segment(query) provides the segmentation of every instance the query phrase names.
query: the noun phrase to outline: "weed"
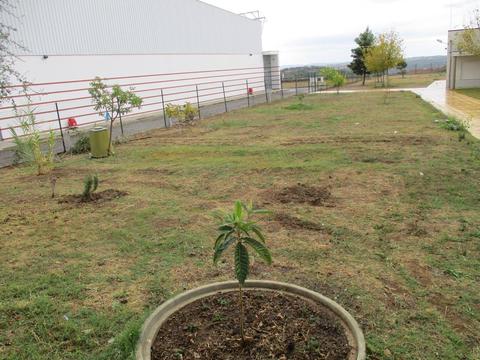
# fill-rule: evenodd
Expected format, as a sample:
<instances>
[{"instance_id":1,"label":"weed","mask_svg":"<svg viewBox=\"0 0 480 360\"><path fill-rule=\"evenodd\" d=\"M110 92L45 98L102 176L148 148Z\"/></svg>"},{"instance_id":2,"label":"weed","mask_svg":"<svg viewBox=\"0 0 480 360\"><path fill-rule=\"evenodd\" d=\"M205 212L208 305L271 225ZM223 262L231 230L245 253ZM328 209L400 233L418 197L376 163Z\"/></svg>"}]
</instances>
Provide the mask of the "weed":
<instances>
[{"instance_id":1,"label":"weed","mask_svg":"<svg viewBox=\"0 0 480 360\"><path fill-rule=\"evenodd\" d=\"M34 163L37 168L37 174L40 175L47 173L53 167L54 155L55 137L54 132L50 130L46 143L47 147L46 150L42 149L42 143L41 132L36 127L35 116L31 110L27 110L27 111L19 115L18 114L20 127L22 134L19 135L13 126L10 130L16 146L16 153L20 160L29 163Z\"/></svg>"}]
</instances>

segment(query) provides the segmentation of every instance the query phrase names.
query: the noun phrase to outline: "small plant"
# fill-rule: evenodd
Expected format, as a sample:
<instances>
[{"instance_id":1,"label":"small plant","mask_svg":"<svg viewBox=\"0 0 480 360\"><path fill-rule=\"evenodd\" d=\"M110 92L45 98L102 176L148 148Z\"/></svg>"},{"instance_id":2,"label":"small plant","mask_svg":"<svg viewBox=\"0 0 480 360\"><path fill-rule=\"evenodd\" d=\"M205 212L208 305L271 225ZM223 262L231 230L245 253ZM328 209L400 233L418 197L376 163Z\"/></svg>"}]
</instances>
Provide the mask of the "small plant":
<instances>
[{"instance_id":1,"label":"small plant","mask_svg":"<svg viewBox=\"0 0 480 360\"><path fill-rule=\"evenodd\" d=\"M298 100L298 103L294 103L289 105L284 108L287 110L311 110L313 107L311 105L303 103L305 96L304 94L300 94L296 96Z\"/></svg>"},{"instance_id":2,"label":"small plant","mask_svg":"<svg viewBox=\"0 0 480 360\"><path fill-rule=\"evenodd\" d=\"M81 134L77 141L75 143L72 147L70 151L73 154L79 154L86 153L90 152L90 144L88 135L84 134Z\"/></svg>"},{"instance_id":3,"label":"small plant","mask_svg":"<svg viewBox=\"0 0 480 360\"><path fill-rule=\"evenodd\" d=\"M269 213L266 210L254 209L252 203L246 205L240 201L235 201L233 213L222 214L218 215L222 223L218 228L219 234L215 242L213 260L216 265L221 256L230 246L234 246L234 260L235 276L238 281L239 287L240 329L242 344L245 340L244 327L244 313L243 294L242 290L249 273L249 266L250 260L247 246L253 250L262 259L268 264L271 264L272 260L270 252L265 243L265 238L259 225L251 219L255 215Z\"/></svg>"},{"instance_id":4,"label":"small plant","mask_svg":"<svg viewBox=\"0 0 480 360\"><path fill-rule=\"evenodd\" d=\"M12 135L16 146L16 153L20 160L30 163L34 163L36 166L38 175L46 174L53 166L54 158L55 136L54 132L50 129L46 143L46 149L42 149L42 143L41 132L36 127L35 116L31 110L29 110L21 114L16 114L19 118L19 124L23 134L19 135L14 128L10 129Z\"/></svg>"},{"instance_id":5,"label":"small plant","mask_svg":"<svg viewBox=\"0 0 480 360\"><path fill-rule=\"evenodd\" d=\"M443 129L444 129L452 131L459 132L459 141L465 139L465 135L470 125L469 121L458 120L458 119L451 117L450 117L440 124Z\"/></svg>"},{"instance_id":6,"label":"small plant","mask_svg":"<svg viewBox=\"0 0 480 360\"><path fill-rule=\"evenodd\" d=\"M166 113L169 118L177 119L180 123L187 124L191 124L195 119L198 114L198 110L191 103L187 102L185 105L181 105L167 104L166 109L165 108Z\"/></svg>"},{"instance_id":7,"label":"small plant","mask_svg":"<svg viewBox=\"0 0 480 360\"><path fill-rule=\"evenodd\" d=\"M92 174L85 176L84 183L84 187L82 195L82 200L85 201L91 201L93 198L93 193L97 190L99 182L98 177L97 175L90 175Z\"/></svg>"}]
</instances>

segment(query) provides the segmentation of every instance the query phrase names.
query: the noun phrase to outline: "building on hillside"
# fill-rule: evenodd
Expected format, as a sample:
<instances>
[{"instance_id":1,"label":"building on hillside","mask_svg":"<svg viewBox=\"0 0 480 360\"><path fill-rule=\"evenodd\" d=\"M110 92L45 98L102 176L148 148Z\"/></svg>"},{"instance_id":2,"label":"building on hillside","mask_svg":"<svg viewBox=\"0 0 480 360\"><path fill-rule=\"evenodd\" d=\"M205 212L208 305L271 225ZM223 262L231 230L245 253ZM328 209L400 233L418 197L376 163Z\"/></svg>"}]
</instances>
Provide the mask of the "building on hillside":
<instances>
[{"instance_id":1,"label":"building on hillside","mask_svg":"<svg viewBox=\"0 0 480 360\"><path fill-rule=\"evenodd\" d=\"M15 16L2 13L2 21L17 28L11 36L27 50L13 49L18 58L17 68L30 83L30 101L41 107L37 117L37 123L50 124L55 122L54 102L58 103L64 126L68 117L75 117L80 124L90 124L99 120L99 115L93 111L87 91L90 80L97 76L104 78L110 84L118 84L134 88L144 99L144 105L137 113L158 111L160 102L196 102L197 88L203 102L219 98L223 87L228 96L245 95L248 86L252 92L264 92L266 81L275 76L279 78L280 70L269 65L278 63L278 54L272 53L264 55L262 51L262 19L251 14L236 14L197 0L21 0L16 3ZM8 115L9 108L4 106L0 110L0 135L6 138L8 126L17 121ZM23 102L21 95L11 95L18 102ZM166 98L160 99L160 90Z\"/></svg>"},{"instance_id":2,"label":"building on hillside","mask_svg":"<svg viewBox=\"0 0 480 360\"><path fill-rule=\"evenodd\" d=\"M457 48L457 38L463 29L458 30L450 30L448 34L448 41L447 74L447 88L450 89L475 88L480 87L480 57L469 54L463 53Z\"/></svg>"}]
</instances>

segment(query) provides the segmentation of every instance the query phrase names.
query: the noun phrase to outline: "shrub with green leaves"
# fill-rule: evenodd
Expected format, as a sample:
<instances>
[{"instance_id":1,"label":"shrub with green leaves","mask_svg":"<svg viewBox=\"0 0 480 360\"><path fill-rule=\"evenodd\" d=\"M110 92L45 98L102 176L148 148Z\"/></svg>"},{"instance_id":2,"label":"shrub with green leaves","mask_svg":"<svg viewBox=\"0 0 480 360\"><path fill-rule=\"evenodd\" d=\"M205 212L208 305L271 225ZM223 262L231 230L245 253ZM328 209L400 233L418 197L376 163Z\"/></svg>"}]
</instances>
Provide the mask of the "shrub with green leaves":
<instances>
[{"instance_id":1,"label":"shrub with green leaves","mask_svg":"<svg viewBox=\"0 0 480 360\"><path fill-rule=\"evenodd\" d=\"M91 201L93 198L93 193L97 190L99 182L98 177L97 175L90 175L92 174L85 176L84 183L84 188L82 194L82 200L85 201Z\"/></svg>"},{"instance_id":2,"label":"shrub with green leaves","mask_svg":"<svg viewBox=\"0 0 480 360\"><path fill-rule=\"evenodd\" d=\"M320 75L324 77L327 82L328 85L336 88L337 90L337 95L339 92L339 90L341 86L343 86L346 80L345 76L340 72L334 68L327 67L325 68L324 68L320 71Z\"/></svg>"},{"instance_id":3,"label":"shrub with green leaves","mask_svg":"<svg viewBox=\"0 0 480 360\"><path fill-rule=\"evenodd\" d=\"M252 203L246 205L240 201L236 201L233 212L218 215L222 223L218 228L219 234L215 242L213 260L215 265L227 249L233 247L234 259L235 276L239 284L240 327L240 331L243 343L245 338L244 333L244 312L242 288L244 285L249 273L250 256L248 250L250 249L268 264L271 264L272 260L270 252L265 243L265 238L259 225L253 219L254 215L270 213L268 211L259 209L254 209Z\"/></svg>"},{"instance_id":4,"label":"shrub with green leaves","mask_svg":"<svg viewBox=\"0 0 480 360\"><path fill-rule=\"evenodd\" d=\"M167 104L166 109L165 107L166 115L170 118L177 119L180 123L187 124L191 124L195 119L198 114L198 109L191 104L188 101L185 105L181 105Z\"/></svg>"},{"instance_id":5,"label":"shrub with green leaves","mask_svg":"<svg viewBox=\"0 0 480 360\"><path fill-rule=\"evenodd\" d=\"M14 128L10 128L16 148L16 153L20 160L29 163L34 163L37 168L37 174L40 175L47 173L53 166L54 158L55 154L54 150L55 144L55 133L51 130L49 131L47 139L42 139L40 130L36 128L35 116L31 110L28 110L23 113L17 115L19 119L19 124L22 134L18 134ZM44 142L45 146L41 147Z\"/></svg>"},{"instance_id":6,"label":"shrub with green leaves","mask_svg":"<svg viewBox=\"0 0 480 360\"><path fill-rule=\"evenodd\" d=\"M90 143L89 138L87 134L81 134L78 139L72 147L70 151L73 154L79 154L86 153L90 152Z\"/></svg>"}]
</instances>

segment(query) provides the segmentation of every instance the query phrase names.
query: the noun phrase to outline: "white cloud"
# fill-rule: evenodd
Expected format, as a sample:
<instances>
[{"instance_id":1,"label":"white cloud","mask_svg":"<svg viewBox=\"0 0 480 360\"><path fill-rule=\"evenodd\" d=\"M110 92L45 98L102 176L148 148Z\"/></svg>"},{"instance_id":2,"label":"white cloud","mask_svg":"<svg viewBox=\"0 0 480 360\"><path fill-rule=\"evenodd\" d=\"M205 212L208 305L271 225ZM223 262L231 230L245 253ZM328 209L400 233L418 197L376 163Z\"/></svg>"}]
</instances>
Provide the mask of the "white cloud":
<instances>
[{"instance_id":1,"label":"white cloud","mask_svg":"<svg viewBox=\"0 0 480 360\"><path fill-rule=\"evenodd\" d=\"M437 55L446 53L443 47L435 39L446 39L449 28L458 28L469 21L473 8L480 8L480 0L333 0L329 1L307 0L284 1L272 0L203 0L206 2L239 13L247 11L258 10L267 18L264 28L263 40L264 50L280 50L282 64L299 64L349 61L351 48L355 46L353 39L368 26L376 33L392 30L397 31L404 39L405 50L407 56Z\"/></svg>"}]
</instances>

